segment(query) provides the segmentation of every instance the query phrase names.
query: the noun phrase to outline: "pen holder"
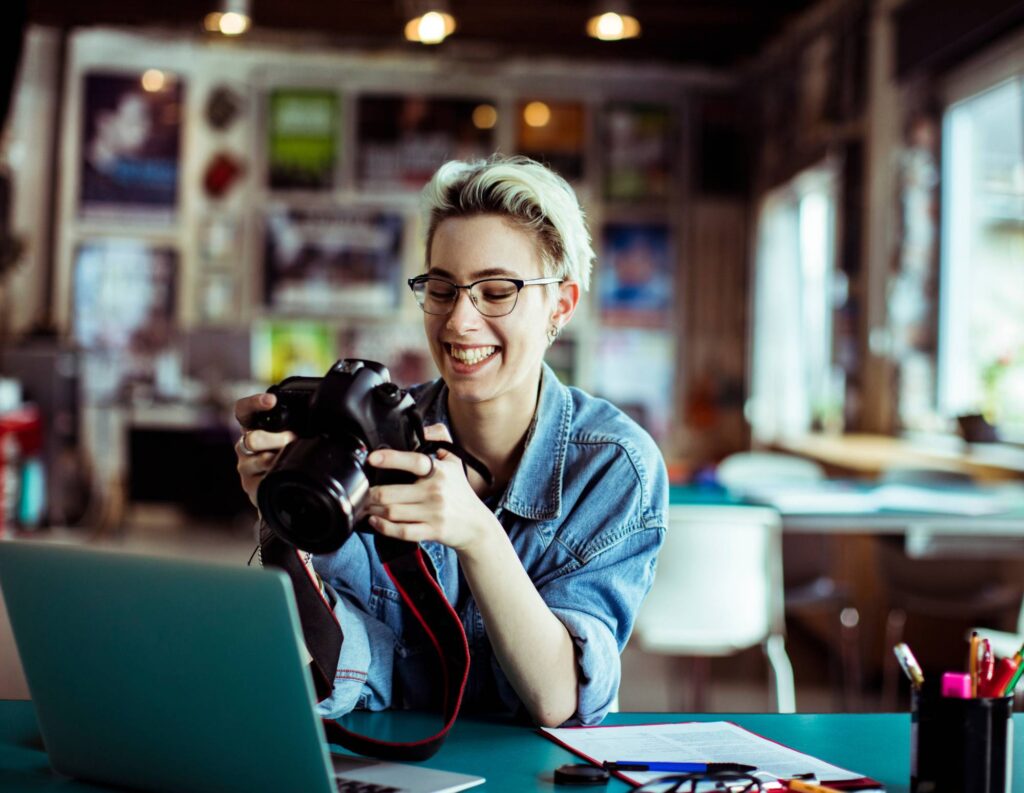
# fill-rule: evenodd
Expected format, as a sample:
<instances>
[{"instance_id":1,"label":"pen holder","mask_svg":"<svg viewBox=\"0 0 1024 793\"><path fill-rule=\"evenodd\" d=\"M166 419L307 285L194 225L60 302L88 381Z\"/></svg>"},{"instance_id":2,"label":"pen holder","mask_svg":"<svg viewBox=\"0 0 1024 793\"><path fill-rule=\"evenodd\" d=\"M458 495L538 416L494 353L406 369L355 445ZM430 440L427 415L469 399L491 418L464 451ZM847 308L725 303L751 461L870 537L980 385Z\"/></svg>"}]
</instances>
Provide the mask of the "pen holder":
<instances>
[{"instance_id":1,"label":"pen holder","mask_svg":"<svg viewBox=\"0 0 1024 793\"><path fill-rule=\"evenodd\" d=\"M942 696L937 679L931 676L921 690L914 690L912 698L911 753L911 793L1010 793L1012 778L1012 719L1013 697L957 699Z\"/></svg>"}]
</instances>

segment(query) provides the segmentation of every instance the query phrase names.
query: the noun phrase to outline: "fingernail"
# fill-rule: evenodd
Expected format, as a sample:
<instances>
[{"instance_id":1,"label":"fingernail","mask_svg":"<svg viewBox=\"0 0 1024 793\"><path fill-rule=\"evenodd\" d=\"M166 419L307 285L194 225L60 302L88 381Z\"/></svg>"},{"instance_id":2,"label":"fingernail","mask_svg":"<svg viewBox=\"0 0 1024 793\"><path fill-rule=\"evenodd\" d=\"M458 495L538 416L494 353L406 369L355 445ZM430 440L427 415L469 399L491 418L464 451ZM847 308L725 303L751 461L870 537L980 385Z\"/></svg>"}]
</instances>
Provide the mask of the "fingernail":
<instances>
[{"instance_id":1,"label":"fingernail","mask_svg":"<svg viewBox=\"0 0 1024 793\"><path fill-rule=\"evenodd\" d=\"M382 459L382 454L378 452L372 452L368 458L368 462L372 465L377 465L381 463Z\"/></svg>"},{"instance_id":2,"label":"fingernail","mask_svg":"<svg viewBox=\"0 0 1024 793\"><path fill-rule=\"evenodd\" d=\"M368 521L371 526L375 528L379 528L380 523L380 519L376 516L370 516Z\"/></svg>"}]
</instances>

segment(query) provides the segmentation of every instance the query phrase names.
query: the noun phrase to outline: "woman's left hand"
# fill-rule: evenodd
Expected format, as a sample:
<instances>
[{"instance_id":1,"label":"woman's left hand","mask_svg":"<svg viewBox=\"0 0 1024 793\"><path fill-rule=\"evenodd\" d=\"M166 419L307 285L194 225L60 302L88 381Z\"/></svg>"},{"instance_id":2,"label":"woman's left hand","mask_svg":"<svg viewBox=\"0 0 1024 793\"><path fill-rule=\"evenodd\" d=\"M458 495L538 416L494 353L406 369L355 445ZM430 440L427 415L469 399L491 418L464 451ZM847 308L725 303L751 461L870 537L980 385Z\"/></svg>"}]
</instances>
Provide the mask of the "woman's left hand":
<instances>
[{"instance_id":1,"label":"woman's left hand","mask_svg":"<svg viewBox=\"0 0 1024 793\"><path fill-rule=\"evenodd\" d=\"M381 534L410 542L437 541L458 551L468 549L497 523L493 514L481 501L467 478L462 462L456 455L446 450L440 450L435 460L420 452L379 449L370 454L368 462L376 468L405 471L419 477L415 483L382 485L371 488L369 498L370 525ZM443 423L425 427L425 439L451 441L451 436Z\"/></svg>"}]
</instances>

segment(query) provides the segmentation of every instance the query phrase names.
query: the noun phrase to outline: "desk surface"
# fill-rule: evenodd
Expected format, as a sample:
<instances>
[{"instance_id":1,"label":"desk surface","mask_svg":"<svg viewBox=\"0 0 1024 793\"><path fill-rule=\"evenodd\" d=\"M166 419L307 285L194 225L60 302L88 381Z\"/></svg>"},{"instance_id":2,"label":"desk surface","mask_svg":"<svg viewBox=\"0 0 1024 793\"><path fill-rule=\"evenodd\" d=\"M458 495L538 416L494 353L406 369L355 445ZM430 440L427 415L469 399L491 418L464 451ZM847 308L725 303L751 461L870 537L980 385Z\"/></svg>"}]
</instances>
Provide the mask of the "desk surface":
<instances>
[{"instance_id":1,"label":"desk surface","mask_svg":"<svg viewBox=\"0 0 1024 793\"><path fill-rule=\"evenodd\" d=\"M908 714L732 714L685 715L656 713L610 714L605 725L679 721L730 720L764 736L846 768L869 775L885 784L890 793L905 793L909 787L909 756L910 722ZM482 775L488 779L485 790L506 791L559 790L552 782L553 768L578 758L528 728L494 721L460 718L441 751L424 765L438 768ZM38 732L31 702L0 701L0 791L38 791L59 789L64 792L97 791L104 789L63 779L51 771ZM1024 714L1014 716L1014 765L1020 780L1024 762ZM367 730L387 724L387 720L403 718L401 713L367 714ZM615 779L605 788L596 789L619 793L630 788ZM1015 793L1024 793L1024 782L1018 781Z\"/></svg>"},{"instance_id":2,"label":"desk surface","mask_svg":"<svg viewBox=\"0 0 1024 793\"><path fill-rule=\"evenodd\" d=\"M904 534L911 530L925 530L938 534L1017 538L1024 537L1024 507L1017 506L1012 511L995 514L969 515L904 510L852 511L843 505L842 499L836 499L834 507L820 510L788 512L785 508L779 509L784 531L796 533ZM673 485L670 489L670 502L674 504L713 505L739 505L750 503L717 486L705 485ZM866 492L878 486L850 483L851 487L859 488ZM836 484L836 480L826 480L822 483L825 488Z\"/></svg>"}]
</instances>

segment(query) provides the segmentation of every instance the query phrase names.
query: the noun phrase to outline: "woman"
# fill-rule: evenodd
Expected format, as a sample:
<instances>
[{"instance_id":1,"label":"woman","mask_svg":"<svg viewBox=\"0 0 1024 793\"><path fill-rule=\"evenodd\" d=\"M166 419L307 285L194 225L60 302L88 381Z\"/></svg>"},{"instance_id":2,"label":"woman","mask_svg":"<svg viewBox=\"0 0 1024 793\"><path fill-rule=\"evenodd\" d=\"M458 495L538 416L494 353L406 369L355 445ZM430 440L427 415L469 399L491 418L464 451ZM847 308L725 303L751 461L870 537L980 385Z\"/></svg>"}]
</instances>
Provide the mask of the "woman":
<instances>
[{"instance_id":1,"label":"woman","mask_svg":"<svg viewBox=\"0 0 1024 793\"><path fill-rule=\"evenodd\" d=\"M428 426L427 439L453 440L488 466L495 479L491 486L465 474L459 459L442 450L435 465L421 453L378 449L368 459L373 466L410 472L421 478L413 484L376 486L369 496L372 528L386 535L421 543L466 630L473 661L463 707L479 710L525 711L537 724L598 723L616 698L620 676L619 655L631 631L637 609L652 584L656 555L666 529L667 477L661 455L650 437L613 405L561 384L543 359L546 350L571 319L588 282L594 256L582 211L570 185L545 167L525 158L496 158L474 163L451 162L441 167L425 190L427 270L409 283L424 313L424 331L441 379L411 390ZM336 553L312 559L326 586L345 635L333 694L319 705L322 716L335 717L355 708L422 707L433 700L423 638L407 616L366 535L356 534ZM290 434L250 431L236 447L243 486L255 504L256 488ZM244 426L252 413L274 406L272 395L240 399L236 413Z\"/></svg>"}]
</instances>

